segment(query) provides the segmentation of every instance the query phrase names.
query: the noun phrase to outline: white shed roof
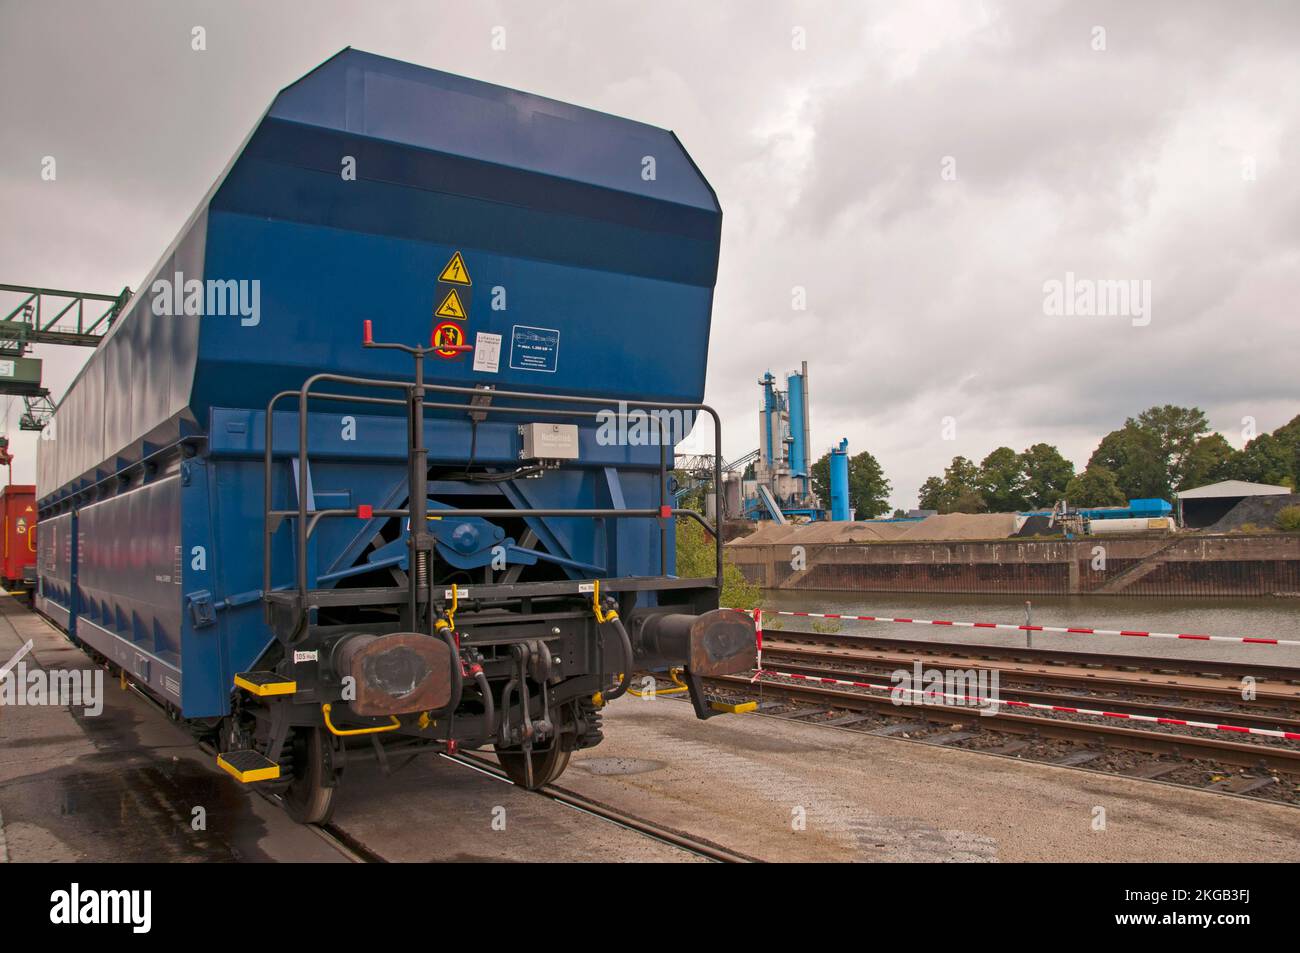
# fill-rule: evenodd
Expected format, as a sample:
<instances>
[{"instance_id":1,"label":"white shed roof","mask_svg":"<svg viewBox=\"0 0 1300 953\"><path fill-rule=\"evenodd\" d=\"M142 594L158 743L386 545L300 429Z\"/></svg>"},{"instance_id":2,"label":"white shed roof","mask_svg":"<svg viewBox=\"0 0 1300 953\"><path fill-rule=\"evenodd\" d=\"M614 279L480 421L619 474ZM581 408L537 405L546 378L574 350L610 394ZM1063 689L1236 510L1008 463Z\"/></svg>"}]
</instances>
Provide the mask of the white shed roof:
<instances>
[{"instance_id":1,"label":"white shed roof","mask_svg":"<svg viewBox=\"0 0 1300 953\"><path fill-rule=\"evenodd\" d=\"M1263 484L1237 480L1228 480L1180 492L1175 495L1180 499L1223 498L1288 494L1292 492L1289 487Z\"/></svg>"}]
</instances>

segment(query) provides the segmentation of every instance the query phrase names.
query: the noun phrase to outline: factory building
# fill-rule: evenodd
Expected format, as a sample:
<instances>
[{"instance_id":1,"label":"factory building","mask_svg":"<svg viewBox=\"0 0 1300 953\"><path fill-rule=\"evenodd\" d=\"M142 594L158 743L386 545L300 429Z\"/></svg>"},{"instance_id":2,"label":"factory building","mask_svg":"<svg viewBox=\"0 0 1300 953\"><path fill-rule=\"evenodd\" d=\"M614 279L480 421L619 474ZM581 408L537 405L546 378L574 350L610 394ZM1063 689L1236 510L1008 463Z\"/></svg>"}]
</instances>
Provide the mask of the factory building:
<instances>
[{"instance_id":1,"label":"factory building","mask_svg":"<svg viewBox=\"0 0 1300 953\"><path fill-rule=\"evenodd\" d=\"M830 484L832 509L829 514L813 489L808 384L808 366L805 360L798 371L788 372L784 391L779 386L779 379L768 370L758 381L762 391L759 415L759 447L736 464L753 464L753 476L743 483L743 515L750 520L771 520L778 523L852 519L848 504L847 439L831 449Z\"/></svg>"}]
</instances>

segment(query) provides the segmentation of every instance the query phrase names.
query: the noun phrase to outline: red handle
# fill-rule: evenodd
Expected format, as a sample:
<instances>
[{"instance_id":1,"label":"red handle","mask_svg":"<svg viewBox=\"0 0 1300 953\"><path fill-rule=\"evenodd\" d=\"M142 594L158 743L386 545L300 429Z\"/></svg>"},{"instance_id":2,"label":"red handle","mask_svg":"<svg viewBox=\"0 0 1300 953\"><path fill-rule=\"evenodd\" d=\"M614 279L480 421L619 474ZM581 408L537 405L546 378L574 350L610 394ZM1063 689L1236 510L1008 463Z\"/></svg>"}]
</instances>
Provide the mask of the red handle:
<instances>
[{"instance_id":1,"label":"red handle","mask_svg":"<svg viewBox=\"0 0 1300 953\"><path fill-rule=\"evenodd\" d=\"M363 321L363 344L369 345L373 343L373 336L372 321L368 319Z\"/></svg>"},{"instance_id":2,"label":"red handle","mask_svg":"<svg viewBox=\"0 0 1300 953\"><path fill-rule=\"evenodd\" d=\"M430 346L439 351L463 353L473 351L473 346L468 344L452 345L440 345L437 339L437 329L436 327L431 335Z\"/></svg>"}]
</instances>

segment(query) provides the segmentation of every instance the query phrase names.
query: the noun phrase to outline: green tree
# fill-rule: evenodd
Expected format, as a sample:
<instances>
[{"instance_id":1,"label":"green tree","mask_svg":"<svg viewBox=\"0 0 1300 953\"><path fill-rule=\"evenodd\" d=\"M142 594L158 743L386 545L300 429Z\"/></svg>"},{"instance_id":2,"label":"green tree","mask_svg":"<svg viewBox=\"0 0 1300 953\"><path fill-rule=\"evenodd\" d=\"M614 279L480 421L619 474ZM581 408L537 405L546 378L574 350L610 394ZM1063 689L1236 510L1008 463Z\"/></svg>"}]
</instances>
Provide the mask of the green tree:
<instances>
[{"instance_id":1,"label":"green tree","mask_svg":"<svg viewBox=\"0 0 1300 953\"><path fill-rule=\"evenodd\" d=\"M984 513L990 508L979 490L966 487L959 490L945 512L956 513Z\"/></svg>"},{"instance_id":2,"label":"green tree","mask_svg":"<svg viewBox=\"0 0 1300 953\"><path fill-rule=\"evenodd\" d=\"M939 510L943 504L944 484L942 477L932 476L924 481L919 489L918 507L922 509L931 510Z\"/></svg>"},{"instance_id":3,"label":"green tree","mask_svg":"<svg viewBox=\"0 0 1300 953\"><path fill-rule=\"evenodd\" d=\"M1253 482L1296 487L1296 454L1294 448L1288 445L1285 437L1280 438L1275 434L1262 434L1249 442L1244 449L1234 456L1229 466L1233 478Z\"/></svg>"},{"instance_id":4,"label":"green tree","mask_svg":"<svg viewBox=\"0 0 1300 953\"><path fill-rule=\"evenodd\" d=\"M1173 405L1164 405L1150 408L1140 414L1135 420L1128 420L1155 437L1167 472L1167 482L1170 487L1184 487L1189 476L1189 463L1196 445L1202 436L1209 432L1207 416L1198 407L1186 408Z\"/></svg>"},{"instance_id":5,"label":"green tree","mask_svg":"<svg viewBox=\"0 0 1300 953\"><path fill-rule=\"evenodd\" d=\"M1212 433L1198 439L1182 462L1180 479L1174 489L1185 490L1231 478L1232 466L1236 452L1220 433Z\"/></svg>"},{"instance_id":6,"label":"green tree","mask_svg":"<svg viewBox=\"0 0 1300 953\"><path fill-rule=\"evenodd\" d=\"M875 457L866 450L849 457L848 466L849 492L850 503L857 519L871 519L889 511L889 496L893 488ZM810 475L813 490L827 509L830 505L830 454L826 453L812 465Z\"/></svg>"},{"instance_id":7,"label":"green tree","mask_svg":"<svg viewBox=\"0 0 1300 953\"><path fill-rule=\"evenodd\" d=\"M1290 471L1291 480L1289 484L1293 490L1300 486L1300 415L1298 415L1289 422L1273 431L1274 438L1282 442L1290 451L1291 466Z\"/></svg>"},{"instance_id":8,"label":"green tree","mask_svg":"<svg viewBox=\"0 0 1300 953\"><path fill-rule=\"evenodd\" d=\"M695 521L688 519L678 519L676 527L676 576L683 578L713 578L715 571L715 544L713 538ZM738 608L750 608L758 606L761 598L761 589L758 585L747 581L738 566L733 563L724 548L723 583L720 605Z\"/></svg>"},{"instance_id":9,"label":"green tree","mask_svg":"<svg viewBox=\"0 0 1300 953\"><path fill-rule=\"evenodd\" d=\"M1081 474L1071 479L1065 490L1065 497L1073 506L1082 507L1120 506L1128 502L1125 493L1121 490L1114 474L1103 466L1091 465Z\"/></svg>"},{"instance_id":10,"label":"green tree","mask_svg":"<svg viewBox=\"0 0 1300 953\"><path fill-rule=\"evenodd\" d=\"M988 509L980 488L980 469L974 462L963 456L956 456L945 470L943 477L930 477L921 485L919 502L922 509L934 509L942 513L961 512L970 513L983 512Z\"/></svg>"},{"instance_id":11,"label":"green tree","mask_svg":"<svg viewBox=\"0 0 1300 953\"><path fill-rule=\"evenodd\" d=\"M1007 512L1026 508L1025 477L1021 457L1012 449L1006 446L997 448L985 457L979 466L978 487L981 496L988 509L995 512Z\"/></svg>"},{"instance_id":12,"label":"green tree","mask_svg":"<svg viewBox=\"0 0 1300 953\"><path fill-rule=\"evenodd\" d=\"M1129 418L1124 427L1106 435L1088 462L1088 468L1099 467L1111 473L1120 491L1130 498L1169 498L1171 494L1169 468L1163 453L1160 436Z\"/></svg>"},{"instance_id":13,"label":"green tree","mask_svg":"<svg viewBox=\"0 0 1300 953\"><path fill-rule=\"evenodd\" d=\"M1024 497L1029 508L1049 508L1065 496L1066 487L1075 475L1074 464L1062 456L1056 447L1046 443L1036 443L1025 450L1020 456L1021 467L1024 474Z\"/></svg>"}]
</instances>

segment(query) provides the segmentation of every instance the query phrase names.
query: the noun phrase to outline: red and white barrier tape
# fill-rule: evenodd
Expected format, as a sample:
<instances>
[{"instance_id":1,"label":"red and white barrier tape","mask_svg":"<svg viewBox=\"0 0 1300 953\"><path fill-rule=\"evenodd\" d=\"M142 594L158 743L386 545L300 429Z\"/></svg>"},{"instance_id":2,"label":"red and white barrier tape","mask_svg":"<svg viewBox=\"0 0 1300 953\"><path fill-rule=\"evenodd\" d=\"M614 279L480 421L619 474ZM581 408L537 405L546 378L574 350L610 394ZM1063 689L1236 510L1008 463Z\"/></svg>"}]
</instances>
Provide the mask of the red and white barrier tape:
<instances>
[{"instance_id":1,"label":"red and white barrier tape","mask_svg":"<svg viewBox=\"0 0 1300 953\"><path fill-rule=\"evenodd\" d=\"M841 685L893 693L895 691L932 698L941 697L981 703L987 705L997 705L1107 718L1139 721L1167 725L1189 727L1294 740L1300 740L1300 733L1269 729L1254 728L1146 715L1112 712L1013 700L992 699L953 693L907 688L897 685L888 685L818 676L812 676L769 670L760 670L756 676L777 676L815 683Z\"/></svg>"},{"instance_id":2,"label":"red and white barrier tape","mask_svg":"<svg viewBox=\"0 0 1300 953\"><path fill-rule=\"evenodd\" d=\"M1300 646L1300 641L1267 638L1216 636L1199 634L1167 633L1133 630L1114 630L1085 627L1066 627L997 623L917 619L844 614L777 610L760 610L767 615L774 615L869 622L900 623L967 628L1074 634L1106 635L1201 641L1209 641L1286 646ZM736 611L754 613L753 609L740 609Z\"/></svg>"}]
</instances>

